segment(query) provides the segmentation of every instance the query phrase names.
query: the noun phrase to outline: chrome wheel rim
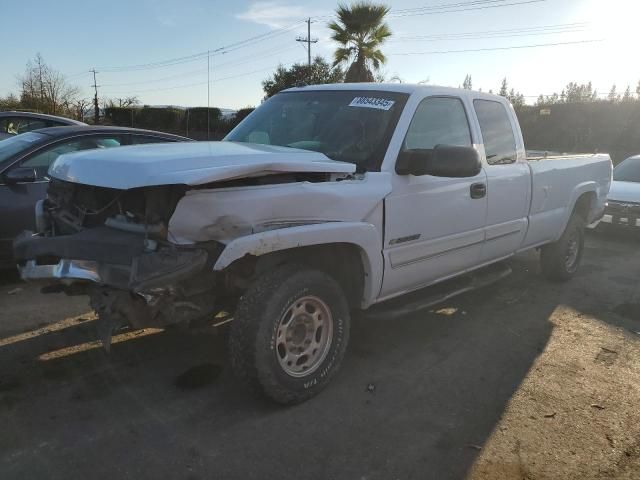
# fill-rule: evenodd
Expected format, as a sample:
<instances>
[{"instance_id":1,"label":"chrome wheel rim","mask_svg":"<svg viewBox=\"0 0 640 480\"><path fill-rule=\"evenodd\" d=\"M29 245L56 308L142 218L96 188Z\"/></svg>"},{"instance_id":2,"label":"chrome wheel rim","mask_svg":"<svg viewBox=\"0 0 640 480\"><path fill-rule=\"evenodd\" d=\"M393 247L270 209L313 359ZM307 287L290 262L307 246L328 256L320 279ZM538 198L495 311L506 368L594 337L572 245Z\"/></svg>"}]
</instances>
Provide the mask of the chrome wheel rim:
<instances>
[{"instance_id":1,"label":"chrome wheel rim","mask_svg":"<svg viewBox=\"0 0 640 480\"><path fill-rule=\"evenodd\" d=\"M325 358L330 348L333 330L333 321L330 309L320 298L313 296L306 296L298 299L289 306L279 321L276 333L276 356L280 365L284 372L293 377L303 377L311 374L319 367Z\"/></svg>"},{"instance_id":2,"label":"chrome wheel rim","mask_svg":"<svg viewBox=\"0 0 640 480\"><path fill-rule=\"evenodd\" d=\"M578 258L579 252L579 235L575 231L568 240L566 256L565 257L565 266L568 271L572 271L575 267Z\"/></svg>"}]
</instances>

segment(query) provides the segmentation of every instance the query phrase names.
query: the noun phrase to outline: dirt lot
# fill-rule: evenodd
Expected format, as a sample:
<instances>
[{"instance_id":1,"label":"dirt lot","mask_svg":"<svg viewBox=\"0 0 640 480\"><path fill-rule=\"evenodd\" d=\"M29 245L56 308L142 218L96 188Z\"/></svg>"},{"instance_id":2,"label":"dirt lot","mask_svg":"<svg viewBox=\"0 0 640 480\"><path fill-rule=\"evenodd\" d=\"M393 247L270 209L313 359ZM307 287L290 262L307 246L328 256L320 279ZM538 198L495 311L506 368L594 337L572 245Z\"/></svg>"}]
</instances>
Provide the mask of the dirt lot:
<instances>
[{"instance_id":1,"label":"dirt lot","mask_svg":"<svg viewBox=\"0 0 640 480\"><path fill-rule=\"evenodd\" d=\"M119 335L109 357L93 341L93 319L82 300L43 295L6 277L0 288L0 479L50 478L254 479L549 479L640 478L640 255L638 238L591 235L580 275L569 284L553 285L540 278L535 253L522 255L512 261L515 274L498 284L458 298L427 312L392 321L355 318L350 349L342 371L325 393L303 405L282 409L251 397L233 380L225 361L223 337L213 332L193 334L149 330Z\"/></svg>"}]
</instances>

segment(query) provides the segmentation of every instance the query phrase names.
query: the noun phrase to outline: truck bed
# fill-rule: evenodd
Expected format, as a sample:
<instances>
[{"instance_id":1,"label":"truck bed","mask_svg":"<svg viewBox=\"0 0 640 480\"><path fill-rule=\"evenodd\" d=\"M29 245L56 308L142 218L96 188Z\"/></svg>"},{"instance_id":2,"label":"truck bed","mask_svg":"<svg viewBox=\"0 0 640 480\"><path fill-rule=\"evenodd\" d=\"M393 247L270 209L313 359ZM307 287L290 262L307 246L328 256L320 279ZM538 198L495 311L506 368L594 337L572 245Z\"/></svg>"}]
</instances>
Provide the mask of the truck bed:
<instances>
[{"instance_id":1,"label":"truck bed","mask_svg":"<svg viewBox=\"0 0 640 480\"><path fill-rule=\"evenodd\" d=\"M602 215L611 181L612 164L608 154L579 154L577 155L561 155L527 158L531 173L531 201L528 231L523 246L525 248L556 240L563 230L572 212L570 210L582 193L595 190L595 194L589 194L590 205L588 223L592 222Z\"/></svg>"},{"instance_id":2,"label":"truck bed","mask_svg":"<svg viewBox=\"0 0 640 480\"><path fill-rule=\"evenodd\" d=\"M592 154L564 153L541 151L527 151L527 161L555 160L573 159L580 158L589 159L603 154Z\"/></svg>"}]
</instances>

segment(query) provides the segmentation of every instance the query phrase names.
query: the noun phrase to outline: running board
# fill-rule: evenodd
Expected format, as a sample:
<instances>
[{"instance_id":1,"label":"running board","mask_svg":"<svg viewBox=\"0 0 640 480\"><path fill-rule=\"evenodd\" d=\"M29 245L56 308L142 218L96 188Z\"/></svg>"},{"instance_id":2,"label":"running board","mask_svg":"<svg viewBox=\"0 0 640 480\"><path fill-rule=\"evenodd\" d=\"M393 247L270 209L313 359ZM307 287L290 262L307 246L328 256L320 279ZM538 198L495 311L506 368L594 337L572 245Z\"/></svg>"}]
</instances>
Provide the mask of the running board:
<instances>
[{"instance_id":1,"label":"running board","mask_svg":"<svg viewBox=\"0 0 640 480\"><path fill-rule=\"evenodd\" d=\"M386 319L402 316L421 311L458 295L487 286L508 276L512 271L511 267L505 263L498 263L461 276L381 303L373 306L364 313L367 318Z\"/></svg>"}]
</instances>

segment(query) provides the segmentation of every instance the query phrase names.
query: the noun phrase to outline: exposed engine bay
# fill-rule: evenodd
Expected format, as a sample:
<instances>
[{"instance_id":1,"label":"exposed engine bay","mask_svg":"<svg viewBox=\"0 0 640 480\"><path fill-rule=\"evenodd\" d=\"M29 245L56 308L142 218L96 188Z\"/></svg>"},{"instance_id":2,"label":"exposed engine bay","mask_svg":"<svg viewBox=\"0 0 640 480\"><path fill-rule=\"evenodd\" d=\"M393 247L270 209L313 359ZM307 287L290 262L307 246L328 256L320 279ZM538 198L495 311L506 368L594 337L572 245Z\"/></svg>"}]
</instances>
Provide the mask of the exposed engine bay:
<instances>
[{"instance_id":1,"label":"exposed engine bay","mask_svg":"<svg viewBox=\"0 0 640 480\"><path fill-rule=\"evenodd\" d=\"M244 220L211 210L211 201L223 192L227 195L243 195L247 188L289 184L300 190L333 180L329 174L304 172L277 174L239 179L195 186L183 185L167 185L122 189L107 188L52 179L47 196L36 208L37 233L25 232L14 241L14 254L22 273L30 279L46 282L42 292L64 292L71 295L89 295L92 308L98 312L100 337L107 348L114 330L127 324L137 328L189 324L224 310L229 310L247 282L252 271L243 271L242 261L233 269L215 273L213 266L230 238L277 226L251 224L250 216ZM176 238L169 227L172 221L176 223L176 232L185 235L184 225L204 224L205 233L190 239ZM188 194L189 198L181 208L189 213L174 219L177 206ZM225 227L224 222L234 225L231 234ZM206 199L206 204L193 203L193 199ZM237 207L248 210L243 201ZM281 196L290 196L285 189Z\"/></svg>"}]
</instances>

